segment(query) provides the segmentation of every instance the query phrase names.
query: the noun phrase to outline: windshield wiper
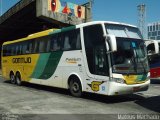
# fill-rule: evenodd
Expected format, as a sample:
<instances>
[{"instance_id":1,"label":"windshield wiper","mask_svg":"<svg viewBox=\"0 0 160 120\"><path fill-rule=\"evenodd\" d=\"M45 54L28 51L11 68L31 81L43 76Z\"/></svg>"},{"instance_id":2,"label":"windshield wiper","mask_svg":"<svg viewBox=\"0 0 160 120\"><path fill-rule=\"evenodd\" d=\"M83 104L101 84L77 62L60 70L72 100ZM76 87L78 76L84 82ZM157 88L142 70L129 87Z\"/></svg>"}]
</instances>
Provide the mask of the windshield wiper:
<instances>
[{"instance_id":1,"label":"windshield wiper","mask_svg":"<svg viewBox=\"0 0 160 120\"><path fill-rule=\"evenodd\" d=\"M130 60L132 64L130 64L127 75L129 75L129 72L133 64L134 70L137 74L138 70L137 72L137 66L134 55L128 60Z\"/></svg>"},{"instance_id":2,"label":"windshield wiper","mask_svg":"<svg viewBox=\"0 0 160 120\"><path fill-rule=\"evenodd\" d=\"M140 58L139 57L138 53L137 52L135 48L135 52L137 57L137 64L139 60L144 70L145 75L147 72L147 70L146 70L144 65ZM139 47L141 46L139 45L138 43ZM144 60L145 60L145 59L144 58Z\"/></svg>"}]
</instances>

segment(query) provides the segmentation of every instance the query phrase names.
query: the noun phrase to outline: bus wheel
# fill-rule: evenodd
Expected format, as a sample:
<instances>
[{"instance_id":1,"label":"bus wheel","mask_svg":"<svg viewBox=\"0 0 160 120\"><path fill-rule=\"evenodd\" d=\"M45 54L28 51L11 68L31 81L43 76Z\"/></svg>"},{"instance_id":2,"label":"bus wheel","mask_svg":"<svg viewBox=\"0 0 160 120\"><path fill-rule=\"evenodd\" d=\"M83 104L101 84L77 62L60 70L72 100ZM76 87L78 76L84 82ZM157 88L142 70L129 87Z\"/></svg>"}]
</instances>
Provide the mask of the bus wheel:
<instances>
[{"instance_id":1,"label":"bus wheel","mask_svg":"<svg viewBox=\"0 0 160 120\"><path fill-rule=\"evenodd\" d=\"M71 95L72 95L76 97L81 97L82 95L82 89L81 84L79 80L75 79L76 80L70 80L69 84L69 88Z\"/></svg>"},{"instance_id":2,"label":"bus wheel","mask_svg":"<svg viewBox=\"0 0 160 120\"><path fill-rule=\"evenodd\" d=\"M17 85L21 86L22 84L21 77L20 73L16 73L16 80L15 80Z\"/></svg>"},{"instance_id":3,"label":"bus wheel","mask_svg":"<svg viewBox=\"0 0 160 120\"><path fill-rule=\"evenodd\" d=\"M10 75L10 80L12 84L15 84L16 83L14 73L11 72Z\"/></svg>"}]
</instances>

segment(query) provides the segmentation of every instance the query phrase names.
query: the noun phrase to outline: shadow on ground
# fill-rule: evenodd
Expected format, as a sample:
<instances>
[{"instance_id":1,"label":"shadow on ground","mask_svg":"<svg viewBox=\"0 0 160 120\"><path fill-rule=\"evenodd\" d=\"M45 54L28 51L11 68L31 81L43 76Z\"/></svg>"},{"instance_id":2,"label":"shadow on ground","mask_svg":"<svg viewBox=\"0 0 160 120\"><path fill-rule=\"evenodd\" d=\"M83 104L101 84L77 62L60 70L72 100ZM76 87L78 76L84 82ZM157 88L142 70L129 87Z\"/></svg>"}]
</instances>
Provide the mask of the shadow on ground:
<instances>
[{"instance_id":1,"label":"shadow on ground","mask_svg":"<svg viewBox=\"0 0 160 120\"><path fill-rule=\"evenodd\" d=\"M130 101L142 100L146 98L139 94L126 95L112 96L98 95L100 94L86 93L87 92L83 93L82 99L83 98L89 100L100 102L106 103L109 104L114 103L118 103ZM63 95L73 97L70 94L69 90L58 88L52 87L41 85L34 84L28 83L23 83L23 87L24 87L35 90L41 91L45 91L53 93L57 93ZM9 85L13 86L12 84L7 81L8 82L4 82L7 83Z\"/></svg>"},{"instance_id":2,"label":"shadow on ground","mask_svg":"<svg viewBox=\"0 0 160 120\"><path fill-rule=\"evenodd\" d=\"M160 96L152 96L154 97L150 97L143 100L139 100L135 102L137 104L147 109L160 113Z\"/></svg>"}]
</instances>

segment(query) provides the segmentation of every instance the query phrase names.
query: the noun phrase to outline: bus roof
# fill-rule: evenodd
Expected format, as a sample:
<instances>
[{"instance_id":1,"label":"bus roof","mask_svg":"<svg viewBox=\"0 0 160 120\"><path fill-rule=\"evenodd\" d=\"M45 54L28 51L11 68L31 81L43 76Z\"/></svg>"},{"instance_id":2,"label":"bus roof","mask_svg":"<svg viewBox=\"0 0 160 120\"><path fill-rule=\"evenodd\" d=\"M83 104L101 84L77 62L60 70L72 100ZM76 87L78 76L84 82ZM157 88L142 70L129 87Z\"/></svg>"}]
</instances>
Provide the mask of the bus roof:
<instances>
[{"instance_id":1,"label":"bus roof","mask_svg":"<svg viewBox=\"0 0 160 120\"><path fill-rule=\"evenodd\" d=\"M63 32L75 29L77 27L75 26L69 26L71 27L67 27L60 29L56 29L56 28L43 31L32 34L27 36L27 37L15 40L4 42L3 45L11 44L14 43L18 42L25 41L32 39L41 37L54 34L56 33Z\"/></svg>"},{"instance_id":2,"label":"bus roof","mask_svg":"<svg viewBox=\"0 0 160 120\"><path fill-rule=\"evenodd\" d=\"M89 22L77 25L77 27L82 27L94 24L113 24L118 25L127 26L137 28L139 27L129 24L123 23L110 21L91 21L93 22Z\"/></svg>"},{"instance_id":3,"label":"bus roof","mask_svg":"<svg viewBox=\"0 0 160 120\"><path fill-rule=\"evenodd\" d=\"M57 30L60 30L58 29L51 29L47 30L39 32L32 34L28 35L27 37L15 40L11 41L4 42L3 45L10 44L14 43L28 40L40 37L45 36Z\"/></svg>"},{"instance_id":4,"label":"bus roof","mask_svg":"<svg viewBox=\"0 0 160 120\"><path fill-rule=\"evenodd\" d=\"M83 27L96 24L111 24L120 25L132 27L137 28L137 27L132 25L118 22L104 21L93 21L91 22L83 23L78 25L67 27L60 29L56 29L56 28L43 31L32 34L27 36L27 37L16 40L4 42L3 45L11 44L14 43L28 40L36 38L45 36L60 32L62 31L62 32L74 29Z\"/></svg>"}]
</instances>

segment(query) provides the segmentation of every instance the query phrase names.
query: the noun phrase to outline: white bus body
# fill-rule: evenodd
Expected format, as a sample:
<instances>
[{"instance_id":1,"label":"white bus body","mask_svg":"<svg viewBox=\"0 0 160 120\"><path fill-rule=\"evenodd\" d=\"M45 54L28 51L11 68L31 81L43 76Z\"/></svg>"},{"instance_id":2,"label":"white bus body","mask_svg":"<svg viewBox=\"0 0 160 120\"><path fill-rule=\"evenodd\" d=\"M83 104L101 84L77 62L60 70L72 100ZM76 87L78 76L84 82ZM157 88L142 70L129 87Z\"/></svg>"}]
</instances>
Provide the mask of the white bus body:
<instances>
[{"instance_id":1,"label":"white bus body","mask_svg":"<svg viewBox=\"0 0 160 120\"><path fill-rule=\"evenodd\" d=\"M61 49L59 49L53 52L41 52L32 54L32 52L17 56L11 56L4 55L2 58L2 73L5 78L12 78L13 74L15 77L15 83L19 83L19 78L23 81L50 86L62 88L69 89L74 96L81 96L82 92L87 92L100 94L107 95L114 95L131 94L135 92L144 91L148 89L150 83L148 62L146 58L147 57L146 48L142 39L142 37L137 27L131 25L115 22L98 21L94 22L91 22L78 25L60 30L53 31L43 37L49 37L49 39L56 35L63 37L61 45ZM76 43L68 45L66 44L72 43L68 37L64 37L66 33L71 31L70 35L73 40L74 30L78 30L78 34L76 37ZM19 43L18 39L16 42L6 43L3 46L3 51L7 45ZM47 51L50 51L50 47L46 46ZM8 67L5 63L8 63L12 67ZM17 72L19 73L21 77L17 77ZM23 62L26 60L30 62L27 63ZM31 36L29 36L34 38L34 34ZM22 57L25 60L21 60ZM28 58L32 59L29 61ZM21 42L24 40L20 40Z\"/></svg>"}]
</instances>

